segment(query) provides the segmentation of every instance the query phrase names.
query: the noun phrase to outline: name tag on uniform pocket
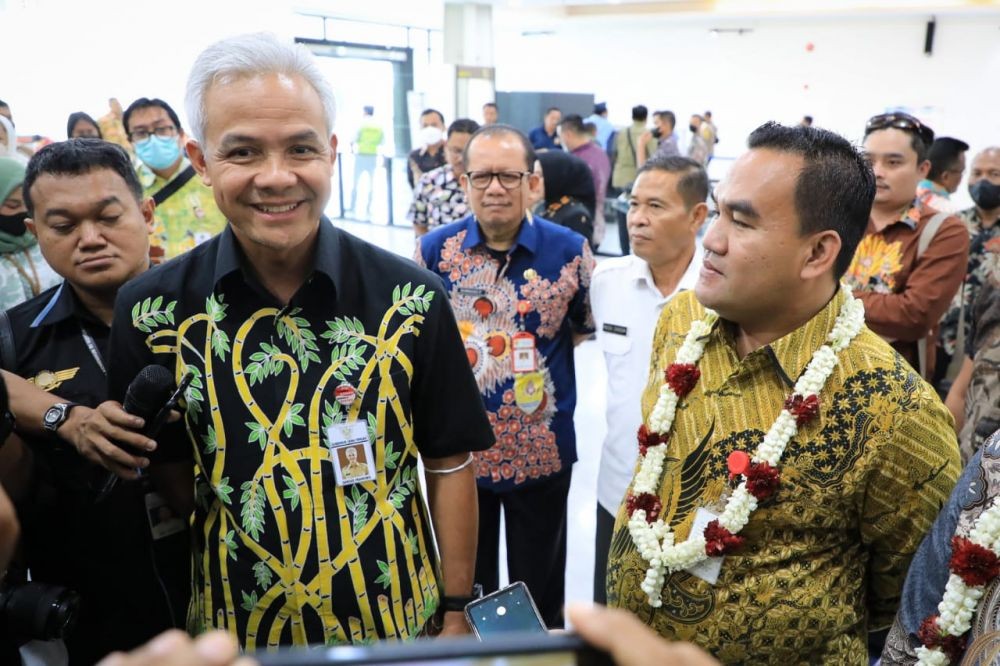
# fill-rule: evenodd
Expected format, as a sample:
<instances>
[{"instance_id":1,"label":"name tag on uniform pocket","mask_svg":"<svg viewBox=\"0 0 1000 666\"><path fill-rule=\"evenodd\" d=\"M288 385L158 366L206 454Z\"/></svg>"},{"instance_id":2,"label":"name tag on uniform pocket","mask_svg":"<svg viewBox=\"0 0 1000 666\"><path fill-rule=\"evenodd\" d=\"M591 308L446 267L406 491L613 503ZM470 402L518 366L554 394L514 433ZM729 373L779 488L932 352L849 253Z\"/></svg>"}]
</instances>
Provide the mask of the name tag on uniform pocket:
<instances>
[{"instance_id":1,"label":"name tag on uniform pocket","mask_svg":"<svg viewBox=\"0 0 1000 666\"><path fill-rule=\"evenodd\" d=\"M374 461L367 425L364 421L350 421L332 425L327 430L327 437L330 449L330 458L335 470L337 485L344 486L374 480L376 476Z\"/></svg>"},{"instance_id":2,"label":"name tag on uniform pocket","mask_svg":"<svg viewBox=\"0 0 1000 666\"><path fill-rule=\"evenodd\" d=\"M627 327L608 323L603 324L602 331L605 333L624 336L628 336L628 331Z\"/></svg>"},{"instance_id":3,"label":"name tag on uniform pocket","mask_svg":"<svg viewBox=\"0 0 1000 666\"><path fill-rule=\"evenodd\" d=\"M154 541L182 532L186 527L186 522L175 515L162 496L155 492L147 492L144 498L147 516L152 536Z\"/></svg>"}]
</instances>

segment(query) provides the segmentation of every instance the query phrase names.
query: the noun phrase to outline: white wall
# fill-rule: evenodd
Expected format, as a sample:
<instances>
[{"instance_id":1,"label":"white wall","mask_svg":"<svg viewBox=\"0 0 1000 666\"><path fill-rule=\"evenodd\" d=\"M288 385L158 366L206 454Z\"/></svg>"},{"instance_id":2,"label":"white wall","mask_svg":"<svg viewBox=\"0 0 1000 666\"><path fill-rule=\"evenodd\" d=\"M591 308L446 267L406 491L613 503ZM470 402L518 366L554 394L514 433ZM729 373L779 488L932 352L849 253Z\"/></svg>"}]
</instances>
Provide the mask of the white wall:
<instances>
[{"instance_id":1,"label":"white wall","mask_svg":"<svg viewBox=\"0 0 1000 666\"><path fill-rule=\"evenodd\" d=\"M82 109L96 118L107 111L107 98L115 96L126 106L139 96L160 97L172 105L184 121L183 103L185 82L193 59L209 44L226 36L255 31L269 31L289 39L319 28L318 20L296 16L294 10L315 11L331 15L440 28L443 20L443 3L437 0L380 0L371 4L344 0L174 0L166 3L141 0L0 0L0 98L11 105L19 134L41 134L56 139L64 139L68 114ZM421 64L419 53L416 85L430 87L435 103L453 104L453 86L441 85L439 70ZM333 81L335 90L343 86L364 87L365 81ZM357 35L329 34L328 38L358 42ZM436 101L442 88L450 96L443 102Z\"/></svg>"},{"instance_id":2,"label":"white wall","mask_svg":"<svg viewBox=\"0 0 1000 666\"><path fill-rule=\"evenodd\" d=\"M1000 141L1000 10L939 15L933 57L922 54L926 15L872 14L845 19L823 15L801 18L730 18L633 16L614 18L574 17L494 7L497 89L590 92L608 102L613 122L626 124L633 103L675 110L682 131L689 113L712 109L720 132L719 156L738 155L748 132L766 119L795 123L805 112L815 116L817 123L859 140L866 117L894 105L914 107L939 134L965 138L975 149ZM391 22L441 28L444 14L442 0L379 0L373 3L335 0L177 0L167 5L139 0L0 0L0 97L12 105L20 132L64 137L66 116L75 109L102 115L108 96L116 96L125 104L139 96L160 96L182 111L184 81L193 58L207 44L226 35L265 29L290 38L318 25L293 13L302 9ZM440 62L440 48L435 62L426 64L426 52L417 54L416 86L426 102L449 113L454 104L453 68ZM749 34L709 36L709 27L750 27ZM365 81L333 81L335 89L364 89ZM525 36L522 32L553 31L553 35ZM334 34L331 39L352 39L352 35Z\"/></svg>"},{"instance_id":3,"label":"white wall","mask_svg":"<svg viewBox=\"0 0 1000 666\"><path fill-rule=\"evenodd\" d=\"M814 116L817 124L859 141L867 118L896 104L915 108L939 135L950 135L968 141L974 150L1000 141L1000 12L938 17L933 57L923 55L926 16L871 15L849 18L818 16L813 18L691 19L647 16L611 19L553 17L514 10L496 11L497 90L589 92L608 102L610 119L617 124L628 124L632 105L642 103L652 109L672 109L678 116L678 131L687 135L687 115L710 109L719 128L718 155L738 156L748 133L767 119L796 124L804 113ZM751 27L751 34L710 36L709 27ZM521 33L554 32L535 36Z\"/></svg>"}]
</instances>

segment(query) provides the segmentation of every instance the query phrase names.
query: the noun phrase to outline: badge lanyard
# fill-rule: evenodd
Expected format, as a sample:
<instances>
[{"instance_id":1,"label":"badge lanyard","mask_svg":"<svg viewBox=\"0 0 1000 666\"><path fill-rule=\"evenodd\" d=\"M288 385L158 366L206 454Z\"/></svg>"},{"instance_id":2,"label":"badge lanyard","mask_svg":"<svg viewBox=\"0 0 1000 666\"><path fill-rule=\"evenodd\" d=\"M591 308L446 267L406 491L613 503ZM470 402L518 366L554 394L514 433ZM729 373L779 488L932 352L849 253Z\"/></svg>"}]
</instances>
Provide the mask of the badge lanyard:
<instances>
[{"instance_id":1,"label":"badge lanyard","mask_svg":"<svg viewBox=\"0 0 1000 666\"><path fill-rule=\"evenodd\" d=\"M81 322L79 325L82 338L89 351L103 374L106 376L107 372L105 365L95 341Z\"/></svg>"}]
</instances>

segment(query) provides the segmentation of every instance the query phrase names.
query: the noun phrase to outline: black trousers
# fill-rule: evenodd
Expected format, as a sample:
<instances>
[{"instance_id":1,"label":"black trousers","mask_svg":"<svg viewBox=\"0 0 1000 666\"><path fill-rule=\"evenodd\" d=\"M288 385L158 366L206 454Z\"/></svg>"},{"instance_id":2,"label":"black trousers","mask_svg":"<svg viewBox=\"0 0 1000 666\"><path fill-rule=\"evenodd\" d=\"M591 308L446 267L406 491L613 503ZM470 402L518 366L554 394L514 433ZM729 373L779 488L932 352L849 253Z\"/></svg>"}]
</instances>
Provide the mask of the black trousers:
<instances>
[{"instance_id":1,"label":"black trousers","mask_svg":"<svg viewBox=\"0 0 1000 666\"><path fill-rule=\"evenodd\" d=\"M594 602L607 605L607 598L606 579L608 558L615 522L615 515L609 512L598 503L596 511L595 555L594 578Z\"/></svg>"},{"instance_id":2,"label":"black trousers","mask_svg":"<svg viewBox=\"0 0 1000 666\"><path fill-rule=\"evenodd\" d=\"M523 488L501 493L478 488L479 512L479 537L476 567L476 580L488 593L499 589L499 543L501 506L504 514L509 578L511 582L522 581L526 584L546 625L550 628L564 627L563 609L565 593L567 500L571 478L571 468L539 483Z\"/></svg>"},{"instance_id":3,"label":"black trousers","mask_svg":"<svg viewBox=\"0 0 1000 666\"><path fill-rule=\"evenodd\" d=\"M622 257L623 256L630 254L630 243L627 226L627 218L626 214L616 210L617 218L617 226Z\"/></svg>"}]
</instances>

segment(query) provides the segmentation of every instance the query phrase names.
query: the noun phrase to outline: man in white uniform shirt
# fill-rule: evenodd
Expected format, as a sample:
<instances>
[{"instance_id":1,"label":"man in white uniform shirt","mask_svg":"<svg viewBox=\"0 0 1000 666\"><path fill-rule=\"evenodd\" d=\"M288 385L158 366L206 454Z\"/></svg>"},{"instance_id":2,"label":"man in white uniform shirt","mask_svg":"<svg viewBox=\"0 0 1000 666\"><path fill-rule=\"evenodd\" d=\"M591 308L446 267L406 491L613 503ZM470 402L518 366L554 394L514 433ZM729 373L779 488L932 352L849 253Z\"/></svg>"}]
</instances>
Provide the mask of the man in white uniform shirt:
<instances>
[{"instance_id":1,"label":"man in white uniform shirt","mask_svg":"<svg viewBox=\"0 0 1000 666\"><path fill-rule=\"evenodd\" d=\"M640 397L648 379L653 333L662 308L677 292L695 287L701 263L701 252L696 243L696 235L707 216L708 179L704 167L684 156L650 158L639 171L631 192L627 223L633 254L601 262L594 273L591 289L591 301L599 342L604 352L608 373L607 396L607 432L599 471L595 567L595 601L606 603L605 579L608 552L617 511L633 475L638 453L635 434L641 422Z\"/></svg>"}]
</instances>

